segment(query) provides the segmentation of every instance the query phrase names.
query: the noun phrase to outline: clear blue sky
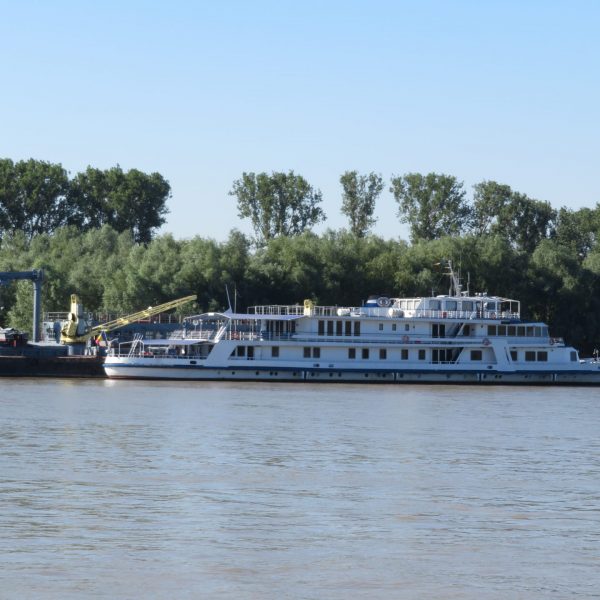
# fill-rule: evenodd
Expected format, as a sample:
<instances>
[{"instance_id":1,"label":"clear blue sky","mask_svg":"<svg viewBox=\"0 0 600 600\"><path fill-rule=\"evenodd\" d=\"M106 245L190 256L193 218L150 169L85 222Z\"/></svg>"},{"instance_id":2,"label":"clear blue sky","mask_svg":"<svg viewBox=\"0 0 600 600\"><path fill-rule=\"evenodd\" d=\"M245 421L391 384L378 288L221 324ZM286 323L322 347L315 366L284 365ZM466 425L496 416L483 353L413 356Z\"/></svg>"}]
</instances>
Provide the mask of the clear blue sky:
<instances>
[{"instance_id":1,"label":"clear blue sky","mask_svg":"<svg viewBox=\"0 0 600 600\"><path fill-rule=\"evenodd\" d=\"M350 169L381 172L385 179L411 171L448 173L465 182L467 190L476 182L490 178L557 207L594 206L600 199L598 172L600 152L600 1L394 1L153 2L0 0L0 51L2 71L0 90L0 157L57 161L73 174L89 165L103 169L115 165L162 173L173 187L167 226L162 229L180 238L198 235L224 239L233 226L249 233L249 226L238 219L234 199L226 193L243 171L295 170L323 192L328 227L339 228L347 224L340 212L339 174ZM397 219L395 203L387 187L378 204L376 233L388 237L408 237Z\"/></svg>"}]
</instances>

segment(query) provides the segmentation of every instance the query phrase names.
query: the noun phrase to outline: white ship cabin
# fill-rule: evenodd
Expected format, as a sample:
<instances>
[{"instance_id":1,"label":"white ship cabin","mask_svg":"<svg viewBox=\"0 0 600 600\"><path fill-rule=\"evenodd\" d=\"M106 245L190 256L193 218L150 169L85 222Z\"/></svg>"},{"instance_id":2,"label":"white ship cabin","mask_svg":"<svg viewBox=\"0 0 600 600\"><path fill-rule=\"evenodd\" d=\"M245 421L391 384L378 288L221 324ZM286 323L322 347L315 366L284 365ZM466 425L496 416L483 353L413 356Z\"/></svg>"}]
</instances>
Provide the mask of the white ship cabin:
<instances>
[{"instance_id":1,"label":"white ship cabin","mask_svg":"<svg viewBox=\"0 0 600 600\"><path fill-rule=\"evenodd\" d=\"M469 297L438 296L426 298L401 298L392 299L385 297L371 298L361 307L316 306L308 299L301 305L267 305L250 307L247 313L207 313L186 318L185 323L185 337L217 341L225 339L246 339L257 340L317 338L336 339L345 339L349 337L380 339L384 336L393 340L399 337L408 342L414 337L434 338L506 336L548 338L547 326L538 324L527 325L520 322L520 302L510 299L481 295Z\"/></svg>"}]
</instances>

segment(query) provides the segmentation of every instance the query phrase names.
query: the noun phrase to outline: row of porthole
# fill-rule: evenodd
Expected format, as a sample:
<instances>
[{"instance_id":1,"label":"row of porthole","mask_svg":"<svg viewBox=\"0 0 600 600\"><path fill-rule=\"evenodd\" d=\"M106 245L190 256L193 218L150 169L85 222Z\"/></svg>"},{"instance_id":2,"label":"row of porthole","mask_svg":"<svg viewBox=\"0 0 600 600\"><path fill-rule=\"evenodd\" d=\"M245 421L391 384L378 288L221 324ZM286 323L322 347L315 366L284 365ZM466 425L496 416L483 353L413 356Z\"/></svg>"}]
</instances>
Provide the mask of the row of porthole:
<instances>
[{"instance_id":1,"label":"row of porthole","mask_svg":"<svg viewBox=\"0 0 600 600\"><path fill-rule=\"evenodd\" d=\"M278 376L278 372L274 372L272 371L268 373L271 376ZM258 376L262 373L260 371L256 371L254 375ZM299 376L297 372L294 372L291 374L295 377ZM236 373L235 371L231 371L230 373L231 375L235 375ZM221 371L217 371L217 375L221 375Z\"/></svg>"},{"instance_id":2,"label":"row of porthole","mask_svg":"<svg viewBox=\"0 0 600 600\"><path fill-rule=\"evenodd\" d=\"M385 373L375 373L374 376L380 378L387 378L389 374ZM311 373L310 377L314 377L320 373L312 372ZM328 377L332 378L335 374L335 373L330 372ZM364 373L364 377L367 378L371 375L368 373ZM342 377L342 372L337 372L338 377ZM392 376L391 372L389 375Z\"/></svg>"},{"instance_id":3,"label":"row of porthole","mask_svg":"<svg viewBox=\"0 0 600 600\"><path fill-rule=\"evenodd\" d=\"M384 373L376 373L375 376L379 378L387 378L388 374ZM502 379L502 375L498 374L494 374L493 377L495 379ZM271 376L278 376L278 372L272 372L272 371L268 373ZM403 379L405 375L399 373L397 378ZM445 378L450 379L452 375L447 373ZM488 375L483 373L483 379L488 379ZM525 380L526 379L530 378L530 375L526 374L524 376ZM260 371L256 371L254 375L258 376L260 375ZM316 373L311 371L311 377L315 377ZM298 376L297 372L293 372L292 375L294 377ZM369 373L364 373L364 377L367 378L369 377ZM338 377L342 378L342 373L338 371ZM416 374L416 376L419 380L421 378L421 374ZM332 378L334 375L334 373L329 373L329 377ZM543 378L548 378L551 374L546 374ZM233 370L230 375L234 375L237 373ZM219 375L222 373L218 370L217 374ZM492 376L490 374L490 379Z\"/></svg>"},{"instance_id":4,"label":"row of porthole","mask_svg":"<svg viewBox=\"0 0 600 600\"><path fill-rule=\"evenodd\" d=\"M494 374L493 377L495 379L502 379L503 376L500 374ZM549 373L541 376L545 379L549 378L553 375ZM488 374L483 374L483 379L493 378L492 377L491 373L488 378ZM528 374L524 374L524 379L528 379L532 376Z\"/></svg>"}]
</instances>

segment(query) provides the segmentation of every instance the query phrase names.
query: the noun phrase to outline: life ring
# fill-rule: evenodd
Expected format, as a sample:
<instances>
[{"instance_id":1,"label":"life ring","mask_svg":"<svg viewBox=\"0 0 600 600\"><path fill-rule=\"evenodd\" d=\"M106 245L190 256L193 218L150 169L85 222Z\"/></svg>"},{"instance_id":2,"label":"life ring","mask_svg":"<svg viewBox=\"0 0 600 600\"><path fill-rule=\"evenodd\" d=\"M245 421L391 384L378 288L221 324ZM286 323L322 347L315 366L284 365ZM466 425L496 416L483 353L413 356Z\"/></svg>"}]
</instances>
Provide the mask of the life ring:
<instances>
[{"instance_id":1,"label":"life ring","mask_svg":"<svg viewBox=\"0 0 600 600\"><path fill-rule=\"evenodd\" d=\"M491 342L490 341L488 338L484 338L483 343L484 346L489 346Z\"/></svg>"},{"instance_id":2,"label":"life ring","mask_svg":"<svg viewBox=\"0 0 600 600\"><path fill-rule=\"evenodd\" d=\"M402 338L402 342L404 343L408 343L409 341L409 337L406 335L405 334Z\"/></svg>"},{"instance_id":3,"label":"life ring","mask_svg":"<svg viewBox=\"0 0 600 600\"><path fill-rule=\"evenodd\" d=\"M379 297L377 300L377 305L380 307L389 307L391 303L390 299L387 297Z\"/></svg>"}]
</instances>

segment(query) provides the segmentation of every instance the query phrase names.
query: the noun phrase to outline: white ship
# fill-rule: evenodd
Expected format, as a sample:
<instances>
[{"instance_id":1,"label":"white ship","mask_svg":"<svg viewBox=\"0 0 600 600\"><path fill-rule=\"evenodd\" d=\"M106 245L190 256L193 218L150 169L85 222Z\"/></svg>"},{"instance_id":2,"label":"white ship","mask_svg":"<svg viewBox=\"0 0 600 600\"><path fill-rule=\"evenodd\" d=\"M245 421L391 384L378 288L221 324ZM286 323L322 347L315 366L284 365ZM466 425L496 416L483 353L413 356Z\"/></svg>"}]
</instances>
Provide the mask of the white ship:
<instances>
[{"instance_id":1,"label":"white ship","mask_svg":"<svg viewBox=\"0 0 600 600\"><path fill-rule=\"evenodd\" d=\"M301 305L253 306L246 313L210 312L187 318L179 335L169 339L139 339L111 347L104 366L107 377L114 378L205 380L258 380L327 382L535 384L600 385L600 362L596 359L581 360L577 350L565 344L564 339L551 337L546 324L521 320L520 301L491 295L463 292L455 274L450 270L450 294L412 298L372 298L361 307L316 306L308 299Z\"/></svg>"}]
</instances>

